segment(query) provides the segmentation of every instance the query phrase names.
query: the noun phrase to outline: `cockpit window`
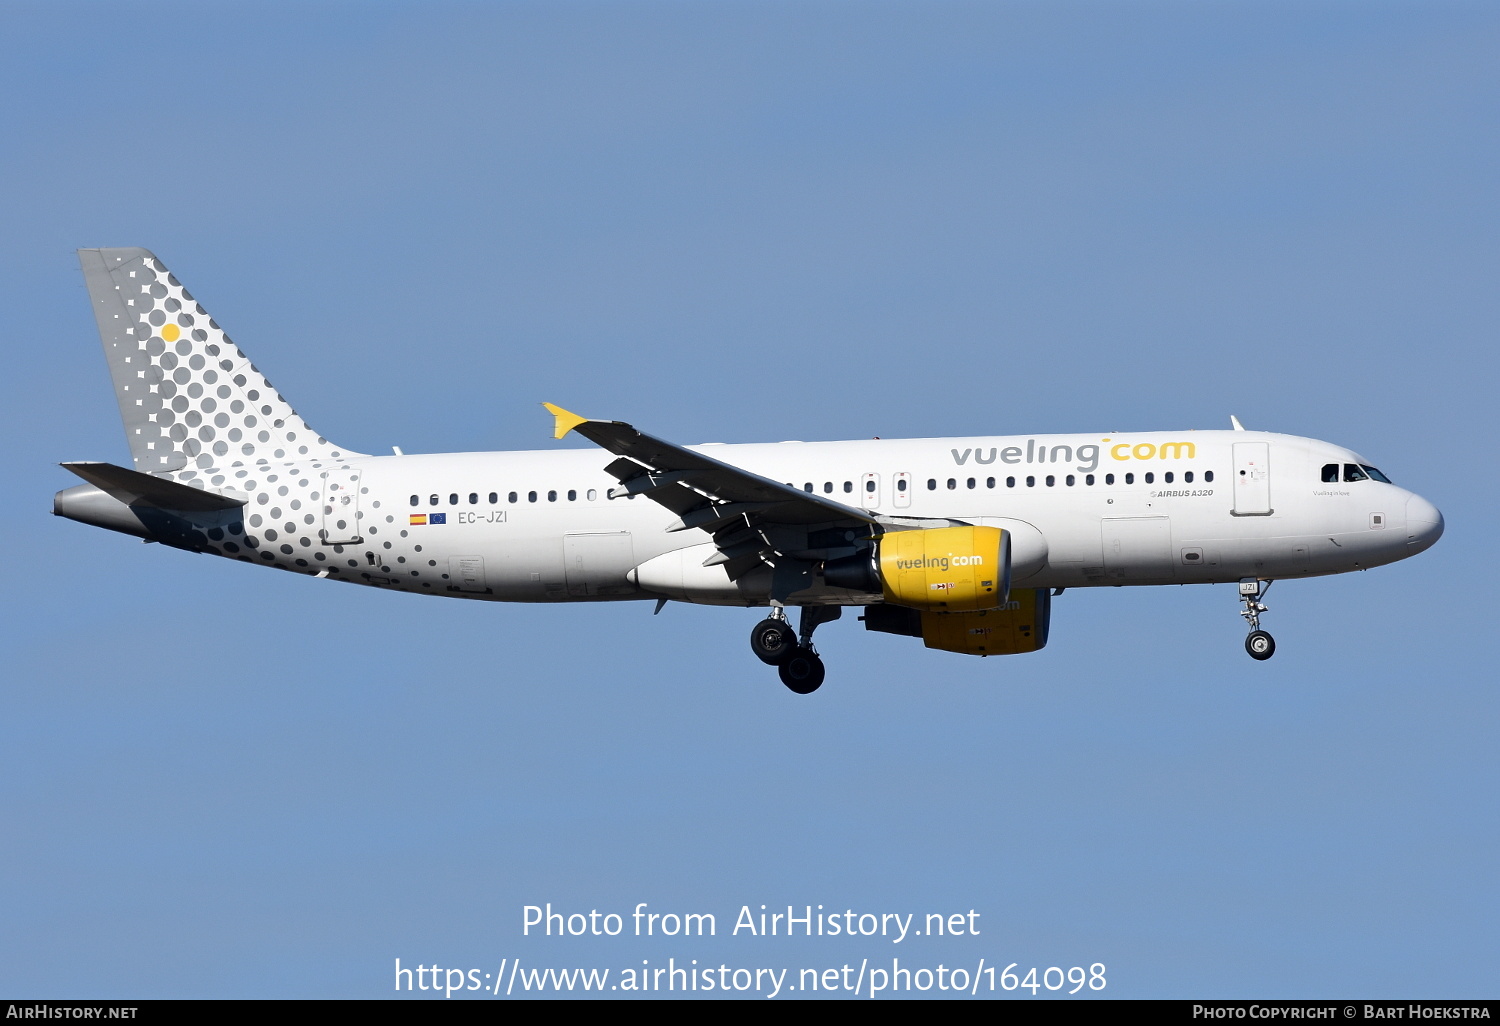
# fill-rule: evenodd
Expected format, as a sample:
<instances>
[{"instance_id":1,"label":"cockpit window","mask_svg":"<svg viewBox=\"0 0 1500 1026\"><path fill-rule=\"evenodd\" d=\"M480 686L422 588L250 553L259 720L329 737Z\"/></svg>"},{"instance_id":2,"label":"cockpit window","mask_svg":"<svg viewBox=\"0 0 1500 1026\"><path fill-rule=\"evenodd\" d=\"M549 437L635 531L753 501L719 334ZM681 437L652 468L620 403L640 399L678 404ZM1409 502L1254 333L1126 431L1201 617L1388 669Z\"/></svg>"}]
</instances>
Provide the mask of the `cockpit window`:
<instances>
[{"instance_id":1,"label":"cockpit window","mask_svg":"<svg viewBox=\"0 0 1500 1026\"><path fill-rule=\"evenodd\" d=\"M1340 466L1336 462L1322 466L1321 479L1323 483L1335 483L1339 482Z\"/></svg>"},{"instance_id":2,"label":"cockpit window","mask_svg":"<svg viewBox=\"0 0 1500 1026\"><path fill-rule=\"evenodd\" d=\"M1344 475L1343 479L1345 483L1349 483L1367 480L1368 476L1358 465L1350 464L1345 464L1343 469Z\"/></svg>"},{"instance_id":3,"label":"cockpit window","mask_svg":"<svg viewBox=\"0 0 1500 1026\"><path fill-rule=\"evenodd\" d=\"M1376 468L1366 465L1360 465L1363 470L1373 479L1385 483L1392 483L1389 478Z\"/></svg>"}]
</instances>

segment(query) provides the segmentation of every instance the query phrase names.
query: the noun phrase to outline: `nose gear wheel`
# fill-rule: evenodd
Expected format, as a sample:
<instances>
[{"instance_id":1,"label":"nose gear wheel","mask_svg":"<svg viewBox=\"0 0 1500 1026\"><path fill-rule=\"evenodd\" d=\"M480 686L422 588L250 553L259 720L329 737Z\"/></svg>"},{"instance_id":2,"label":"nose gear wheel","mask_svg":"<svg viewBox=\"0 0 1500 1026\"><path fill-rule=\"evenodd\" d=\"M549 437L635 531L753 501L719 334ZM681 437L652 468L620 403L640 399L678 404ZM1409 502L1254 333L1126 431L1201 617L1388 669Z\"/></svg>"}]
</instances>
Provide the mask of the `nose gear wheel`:
<instances>
[{"instance_id":1,"label":"nose gear wheel","mask_svg":"<svg viewBox=\"0 0 1500 1026\"><path fill-rule=\"evenodd\" d=\"M1255 630L1248 635L1245 642L1246 650L1252 658L1263 661L1270 658L1275 653L1275 641L1268 632L1261 630Z\"/></svg>"}]
</instances>

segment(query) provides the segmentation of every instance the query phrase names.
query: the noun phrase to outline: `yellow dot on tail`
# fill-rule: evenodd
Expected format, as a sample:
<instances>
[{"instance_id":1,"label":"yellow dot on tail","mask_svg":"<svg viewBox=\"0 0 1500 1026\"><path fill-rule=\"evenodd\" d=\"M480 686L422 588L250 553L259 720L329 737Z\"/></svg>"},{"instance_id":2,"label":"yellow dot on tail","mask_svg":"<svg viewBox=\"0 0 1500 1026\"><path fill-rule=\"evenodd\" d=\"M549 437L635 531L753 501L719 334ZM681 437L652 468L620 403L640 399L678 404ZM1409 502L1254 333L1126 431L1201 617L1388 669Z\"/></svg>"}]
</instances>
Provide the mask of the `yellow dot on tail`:
<instances>
[{"instance_id":1,"label":"yellow dot on tail","mask_svg":"<svg viewBox=\"0 0 1500 1026\"><path fill-rule=\"evenodd\" d=\"M177 340L180 333L177 325L168 323L161 330L161 335L164 340L168 342L172 342Z\"/></svg>"}]
</instances>

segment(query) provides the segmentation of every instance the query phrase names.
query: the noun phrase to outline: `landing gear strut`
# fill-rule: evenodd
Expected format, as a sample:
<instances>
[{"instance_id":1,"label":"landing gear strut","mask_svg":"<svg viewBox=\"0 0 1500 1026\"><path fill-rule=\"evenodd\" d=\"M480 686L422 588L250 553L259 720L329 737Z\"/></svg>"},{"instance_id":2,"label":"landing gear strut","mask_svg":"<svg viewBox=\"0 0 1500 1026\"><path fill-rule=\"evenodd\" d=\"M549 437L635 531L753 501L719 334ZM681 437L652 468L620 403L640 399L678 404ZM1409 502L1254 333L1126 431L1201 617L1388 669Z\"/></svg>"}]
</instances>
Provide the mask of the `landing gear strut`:
<instances>
[{"instance_id":1,"label":"landing gear strut","mask_svg":"<svg viewBox=\"0 0 1500 1026\"><path fill-rule=\"evenodd\" d=\"M825 666L810 642L817 625L839 618L842 611L839 606L805 606L801 608L799 631L794 634L787 621L784 610L778 605L769 617L757 624L751 633L751 646L757 657L768 664L777 666L780 679L789 689L798 694L810 694L818 689L825 677Z\"/></svg>"},{"instance_id":2,"label":"landing gear strut","mask_svg":"<svg viewBox=\"0 0 1500 1026\"><path fill-rule=\"evenodd\" d=\"M1250 578L1239 581L1239 590L1242 601L1246 608L1241 611L1240 615L1245 618L1251 630L1246 639L1245 646L1247 653L1254 659L1263 661L1271 658L1275 651L1275 641L1271 635L1260 628L1260 614L1267 612L1269 608L1261 602L1273 582Z\"/></svg>"}]
</instances>

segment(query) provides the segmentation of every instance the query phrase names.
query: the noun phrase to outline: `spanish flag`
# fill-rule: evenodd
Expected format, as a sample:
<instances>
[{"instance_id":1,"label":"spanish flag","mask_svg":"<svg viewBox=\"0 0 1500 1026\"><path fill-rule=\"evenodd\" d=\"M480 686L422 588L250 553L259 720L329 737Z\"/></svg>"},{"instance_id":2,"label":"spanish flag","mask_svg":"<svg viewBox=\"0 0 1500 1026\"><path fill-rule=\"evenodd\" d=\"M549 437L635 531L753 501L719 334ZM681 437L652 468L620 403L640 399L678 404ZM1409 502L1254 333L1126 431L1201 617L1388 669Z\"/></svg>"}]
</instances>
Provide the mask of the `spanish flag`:
<instances>
[{"instance_id":1,"label":"spanish flag","mask_svg":"<svg viewBox=\"0 0 1500 1026\"><path fill-rule=\"evenodd\" d=\"M409 516L409 526L425 526L427 523L427 515L423 514L414 514Z\"/></svg>"}]
</instances>

